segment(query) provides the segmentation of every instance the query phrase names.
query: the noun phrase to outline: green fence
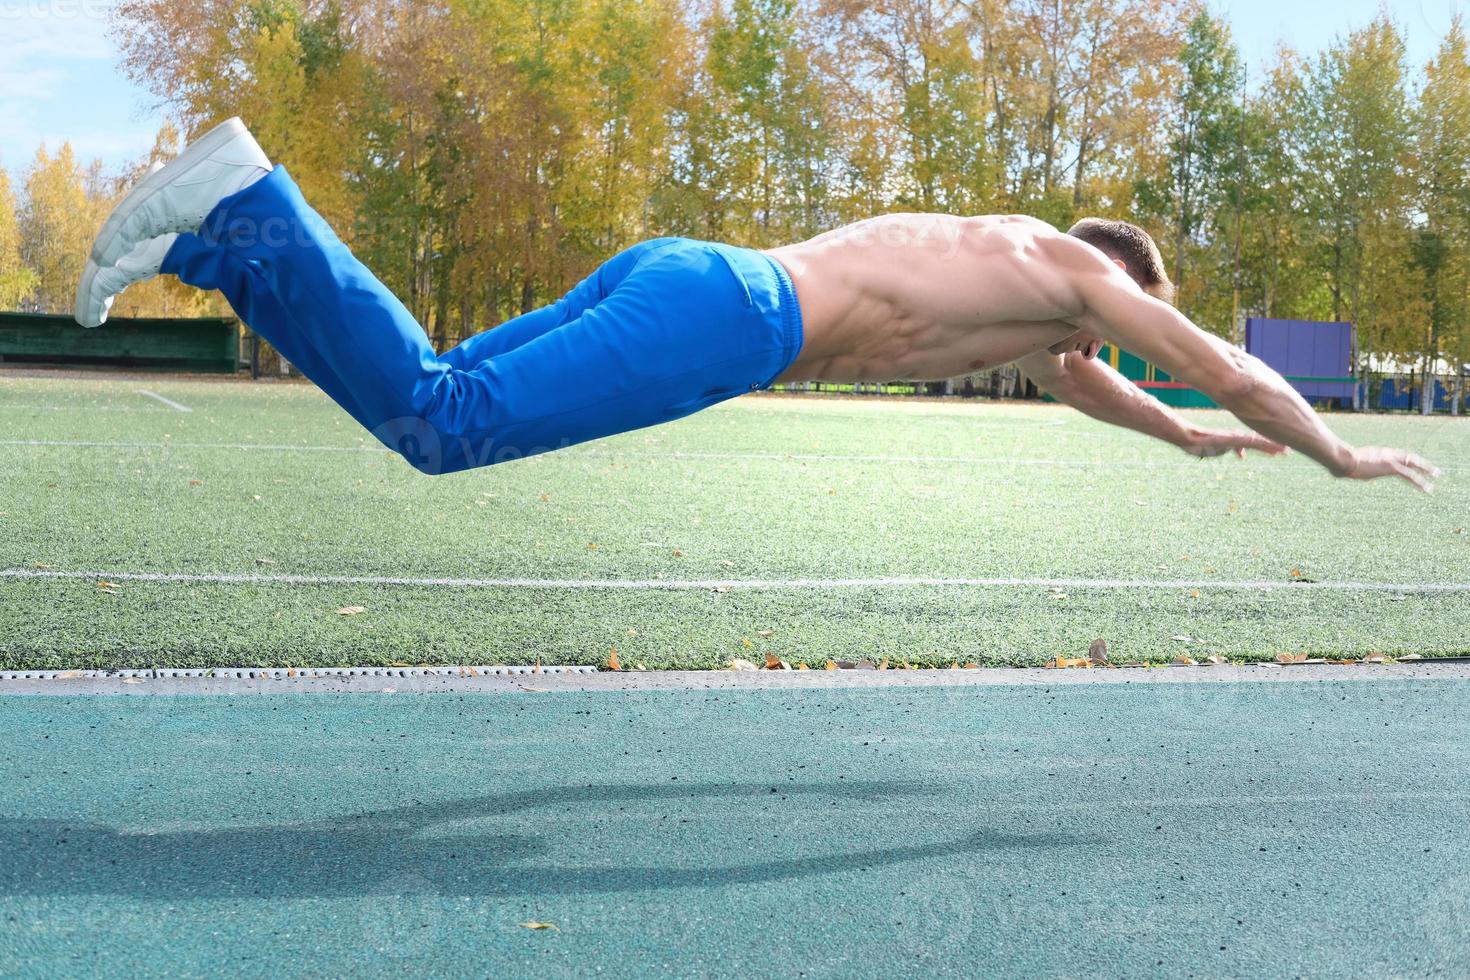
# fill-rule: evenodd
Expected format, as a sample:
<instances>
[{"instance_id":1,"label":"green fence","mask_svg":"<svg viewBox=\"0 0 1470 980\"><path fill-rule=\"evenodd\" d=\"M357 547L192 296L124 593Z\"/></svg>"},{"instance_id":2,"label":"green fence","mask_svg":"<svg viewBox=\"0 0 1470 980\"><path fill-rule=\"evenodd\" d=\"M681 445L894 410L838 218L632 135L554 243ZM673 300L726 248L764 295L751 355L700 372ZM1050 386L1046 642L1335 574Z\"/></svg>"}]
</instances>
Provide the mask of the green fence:
<instances>
[{"instance_id":1,"label":"green fence","mask_svg":"<svg viewBox=\"0 0 1470 980\"><path fill-rule=\"evenodd\" d=\"M238 369L240 353L239 322L231 318L113 318L98 329L84 329L68 316L19 313L0 313L0 362L42 364L88 364L232 374Z\"/></svg>"}]
</instances>

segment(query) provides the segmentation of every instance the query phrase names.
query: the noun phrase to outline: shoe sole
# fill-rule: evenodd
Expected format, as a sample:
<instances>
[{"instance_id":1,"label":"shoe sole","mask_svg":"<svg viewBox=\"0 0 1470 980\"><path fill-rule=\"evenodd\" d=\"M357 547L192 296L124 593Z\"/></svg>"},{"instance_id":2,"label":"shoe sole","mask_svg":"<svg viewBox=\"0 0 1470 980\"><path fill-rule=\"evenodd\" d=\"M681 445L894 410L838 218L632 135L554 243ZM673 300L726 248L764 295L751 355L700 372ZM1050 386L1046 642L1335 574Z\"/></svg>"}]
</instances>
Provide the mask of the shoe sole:
<instances>
[{"instance_id":1,"label":"shoe sole","mask_svg":"<svg viewBox=\"0 0 1470 980\"><path fill-rule=\"evenodd\" d=\"M77 323L85 328L92 329L100 326L101 322L94 324L88 323L82 319L82 311L85 304L89 303L93 284L100 270L96 262L89 259L79 284L74 305L73 316Z\"/></svg>"},{"instance_id":2,"label":"shoe sole","mask_svg":"<svg viewBox=\"0 0 1470 980\"><path fill-rule=\"evenodd\" d=\"M148 198L161 189L204 162L215 152L249 131L238 117L232 117L194 141L177 157L160 169L142 178L107 218L93 243L90 258L99 266L113 265L121 255L107 258L128 220Z\"/></svg>"}]
</instances>

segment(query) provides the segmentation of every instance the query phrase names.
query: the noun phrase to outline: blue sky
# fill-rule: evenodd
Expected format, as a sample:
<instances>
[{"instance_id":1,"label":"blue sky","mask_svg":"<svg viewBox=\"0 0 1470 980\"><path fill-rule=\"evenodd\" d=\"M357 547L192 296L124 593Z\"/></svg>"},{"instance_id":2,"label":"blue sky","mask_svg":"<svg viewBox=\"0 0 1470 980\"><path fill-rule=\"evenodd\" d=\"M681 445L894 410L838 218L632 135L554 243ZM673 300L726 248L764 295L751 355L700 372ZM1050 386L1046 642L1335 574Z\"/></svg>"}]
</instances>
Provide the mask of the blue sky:
<instances>
[{"instance_id":1,"label":"blue sky","mask_svg":"<svg viewBox=\"0 0 1470 980\"><path fill-rule=\"evenodd\" d=\"M0 0L0 123L0 165L17 174L26 168L42 140L53 150L65 138L85 161L99 156L110 169L145 155L162 118L154 97L127 81L119 67L117 50L108 37L109 14L116 0ZM1470 0L1400 0L1382 5L1380 0L1211 0L1211 7L1228 20L1254 77L1282 40L1305 52L1316 52L1341 34L1367 23L1384 5L1407 33L1411 62L1420 66L1432 53L1456 11L1470 18Z\"/></svg>"}]
</instances>

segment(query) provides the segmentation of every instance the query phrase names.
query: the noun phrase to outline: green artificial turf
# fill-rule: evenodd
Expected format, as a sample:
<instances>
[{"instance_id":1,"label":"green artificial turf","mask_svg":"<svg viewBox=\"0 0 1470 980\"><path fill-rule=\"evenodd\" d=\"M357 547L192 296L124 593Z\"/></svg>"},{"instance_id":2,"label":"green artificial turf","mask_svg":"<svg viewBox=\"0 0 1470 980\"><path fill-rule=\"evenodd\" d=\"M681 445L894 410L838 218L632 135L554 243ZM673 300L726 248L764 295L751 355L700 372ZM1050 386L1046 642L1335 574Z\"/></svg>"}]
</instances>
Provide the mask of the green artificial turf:
<instances>
[{"instance_id":1,"label":"green artificial turf","mask_svg":"<svg viewBox=\"0 0 1470 980\"><path fill-rule=\"evenodd\" d=\"M1022 976L1464 977L1470 969L1464 926L1470 910L1470 838L1460 831L1470 793L1470 682L1354 681L834 690L150 697L0 696L0 974L7 976L681 976L782 977Z\"/></svg>"},{"instance_id":2,"label":"green artificial turf","mask_svg":"<svg viewBox=\"0 0 1470 980\"><path fill-rule=\"evenodd\" d=\"M1081 656L1094 636L1108 637L1116 659L1163 659L1179 653L1265 659L1284 649L1331 656L1470 651L1470 592L1235 590L1207 582L1310 580L1410 584L1470 582L1470 423L1463 419L1333 415L1329 423L1349 440L1419 449L1449 470L1432 497L1399 483L1335 481L1303 458L1194 461L1173 448L1093 422L1061 406L753 395L675 423L544 456L432 479L387 453L311 386L154 378L0 378L0 568L75 572L499 579L772 580L768 589L616 590L408 585L124 582L110 595L92 579L0 579L0 668L475 662L602 662L615 644L623 661L654 667L716 666L769 649L794 662L873 656L920 663L1040 663L1053 655ZM893 577L1198 580L1205 586L1129 588L952 585L800 589L780 585L791 580ZM149 389L193 409L184 414L138 392ZM1222 412L1192 412L1203 424L1232 424Z\"/></svg>"}]
</instances>

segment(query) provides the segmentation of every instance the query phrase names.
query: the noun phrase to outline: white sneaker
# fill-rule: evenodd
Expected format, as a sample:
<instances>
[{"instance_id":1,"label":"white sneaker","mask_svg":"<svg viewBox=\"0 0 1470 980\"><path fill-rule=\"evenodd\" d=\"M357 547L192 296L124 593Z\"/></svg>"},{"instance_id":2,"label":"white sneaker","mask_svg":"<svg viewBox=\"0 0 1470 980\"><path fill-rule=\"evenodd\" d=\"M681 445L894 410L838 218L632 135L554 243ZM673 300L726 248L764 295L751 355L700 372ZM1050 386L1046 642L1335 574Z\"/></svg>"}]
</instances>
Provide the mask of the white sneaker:
<instances>
[{"instance_id":1,"label":"white sneaker","mask_svg":"<svg viewBox=\"0 0 1470 980\"><path fill-rule=\"evenodd\" d=\"M105 322L109 311L117 295L131 285L157 276L164 258L178 237L178 233L171 233L142 243L112 266L98 266L94 261L88 261L78 287L74 317L83 327L94 328Z\"/></svg>"},{"instance_id":2,"label":"white sneaker","mask_svg":"<svg viewBox=\"0 0 1470 980\"><path fill-rule=\"evenodd\" d=\"M100 267L111 267L142 243L172 233L197 231L218 202L271 172L272 165L239 118L231 118L199 138L165 166L141 179L107 219L92 246L91 259Z\"/></svg>"}]
</instances>

